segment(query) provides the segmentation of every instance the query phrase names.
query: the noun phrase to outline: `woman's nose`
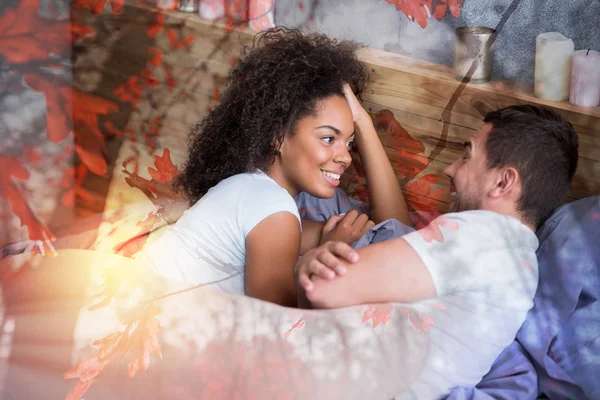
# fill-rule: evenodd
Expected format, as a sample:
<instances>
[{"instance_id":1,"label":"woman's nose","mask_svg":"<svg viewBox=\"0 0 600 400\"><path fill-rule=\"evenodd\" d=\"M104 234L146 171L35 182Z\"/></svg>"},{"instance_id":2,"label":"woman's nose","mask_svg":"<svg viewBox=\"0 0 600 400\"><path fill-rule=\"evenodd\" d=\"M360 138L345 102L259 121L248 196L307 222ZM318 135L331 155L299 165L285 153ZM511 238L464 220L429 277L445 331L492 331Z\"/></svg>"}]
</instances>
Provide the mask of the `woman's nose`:
<instances>
[{"instance_id":1,"label":"woman's nose","mask_svg":"<svg viewBox=\"0 0 600 400\"><path fill-rule=\"evenodd\" d=\"M348 148L345 145L340 147L340 148L336 153L336 154L334 158L334 162L341 164L343 164L344 168L345 168L350 165L351 161L352 163L352 158Z\"/></svg>"}]
</instances>

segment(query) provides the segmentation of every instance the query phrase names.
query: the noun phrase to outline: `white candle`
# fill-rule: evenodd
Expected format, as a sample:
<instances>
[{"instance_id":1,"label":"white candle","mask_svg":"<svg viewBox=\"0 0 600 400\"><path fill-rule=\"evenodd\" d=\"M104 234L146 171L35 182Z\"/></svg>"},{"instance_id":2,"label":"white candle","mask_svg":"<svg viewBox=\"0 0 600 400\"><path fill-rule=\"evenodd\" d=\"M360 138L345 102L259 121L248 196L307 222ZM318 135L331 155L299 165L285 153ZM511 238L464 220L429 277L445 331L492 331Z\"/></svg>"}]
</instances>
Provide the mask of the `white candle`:
<instances>
[{"instance_id":1,"label":"white candle","mask_svg":"<svg viewBox=\"0 0 600 400\"><path fill-rule=\"evenodd\" d=\"M557 32L550 32L538 35L536 39L535 78L534 93L537 97L548 100L558 101L567 100L569 96L571 73L571 63L574 50L574 44L572 40Z\"/></svg>"},{"instance_id":2,"label":"white candle","mask_svg":"<svg viewBox=\"0 0 600 400\"><path fill-rule=\"evenodd\" d=\"M275 26L274 19L274 0L249 0L249 28L255 31L261 31L269 29Z\"/></svg>"},{"instance_id":3,"label":"white candle","mask_svg":"<svg viewBox=\"0 0 600 400\"><path fill-rule=\"evenodd\" d=\"M574 52L572 63L572 74L570 94L570 103L580 107L597 107L600 103L600 52L591 50L582 50Z\"/></svg>"},{"instance_id":4,"label":"white candle","mask_svg":"<svg viewBox=\"0 0 600 400\"><path fill-rule=\"evenodd\" d=\"M199 13L200 17L211 20L215 20L224 17L225 13L225 9L224 0L200 0L199 9Z\"/></svg>"}]
</instances>

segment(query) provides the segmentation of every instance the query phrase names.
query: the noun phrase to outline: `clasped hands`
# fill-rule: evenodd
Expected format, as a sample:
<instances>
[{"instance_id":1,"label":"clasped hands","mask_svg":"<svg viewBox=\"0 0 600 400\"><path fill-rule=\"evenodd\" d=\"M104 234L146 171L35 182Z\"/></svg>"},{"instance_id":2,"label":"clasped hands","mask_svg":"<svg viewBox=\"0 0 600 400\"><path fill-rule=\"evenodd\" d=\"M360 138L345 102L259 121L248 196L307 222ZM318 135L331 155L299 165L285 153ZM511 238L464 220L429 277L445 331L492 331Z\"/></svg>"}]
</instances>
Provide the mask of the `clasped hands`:
<instances>
[{"instance_id":1,"label":"clasped hands","mask_svg":"<svg viewBox=\"0 0 600 400\"><path fill-rule=\"evenodd\" d=\"M307 252L296 264L295 271L297 282L304 290L309 298L313 287L313 282L320 278L328 280L346 274L346 263L354 263L358 261L358 253L350 245L359 239L370 229L375 225L366 214L360 214L354 209L343 215L337 215L331 216L323 228L319 246Z\"/></svg>"}]
</instances>

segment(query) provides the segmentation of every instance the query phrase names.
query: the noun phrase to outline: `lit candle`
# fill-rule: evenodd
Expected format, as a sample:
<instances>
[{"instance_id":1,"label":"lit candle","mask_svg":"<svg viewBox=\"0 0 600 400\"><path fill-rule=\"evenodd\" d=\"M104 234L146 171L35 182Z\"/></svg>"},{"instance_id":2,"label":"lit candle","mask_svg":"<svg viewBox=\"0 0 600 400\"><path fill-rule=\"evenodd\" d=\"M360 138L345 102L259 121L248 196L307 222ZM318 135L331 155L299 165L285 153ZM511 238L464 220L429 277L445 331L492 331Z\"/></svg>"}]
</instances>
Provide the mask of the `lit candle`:
<instances>
[{"instance_id":1,"label":"lit candle","mask_svg":"<svg viewBox=\"0 0 600 400\"><path fill-rule=\"evenodd\" d=\"M574 52L572 63L572 74L570 94L570 103L580 107L597 107L600 103L600 52L591 50L582 50Z\"/></svg>"},{"instance_id":2,"label":"lit candle","mask_svg":"<svg viewBox=\"0 0 600 400\"><path fill-rule=\"evenodd\" d=\"M571 63L574 50L574 44L572 40L557 32L550 32L538 35L536 39L535 78L534 92L535 96L543 99L557 101L567 100L569 96L571 73Z\"/></svg>"}]
</instances>

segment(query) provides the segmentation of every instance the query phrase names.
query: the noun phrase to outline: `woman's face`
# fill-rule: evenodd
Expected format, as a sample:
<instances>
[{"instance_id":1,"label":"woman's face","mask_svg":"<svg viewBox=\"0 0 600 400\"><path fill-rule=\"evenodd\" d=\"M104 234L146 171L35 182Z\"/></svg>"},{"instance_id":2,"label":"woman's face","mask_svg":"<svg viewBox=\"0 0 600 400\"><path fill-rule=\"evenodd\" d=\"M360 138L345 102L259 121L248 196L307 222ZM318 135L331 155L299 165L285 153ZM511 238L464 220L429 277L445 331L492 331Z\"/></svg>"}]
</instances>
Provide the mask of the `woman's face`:
<instances>
[{"instance_id":1,"label":"woman's face","mask_svg":"<svg viewBox=\"0 0 600 400\"><path fill-rule=\"evenodd\" d=\"M333 196L336 188L340 182L340 177L352 161L349 150L354 138L354 124L352 114L348 104L344 97L335 95L321 101L317 105L317 115L305 117L298 121L295 133L286 135L272 169L272 177L293 196L302 191L319 198L329 198Z\"/></svg>"}]
</instances>

